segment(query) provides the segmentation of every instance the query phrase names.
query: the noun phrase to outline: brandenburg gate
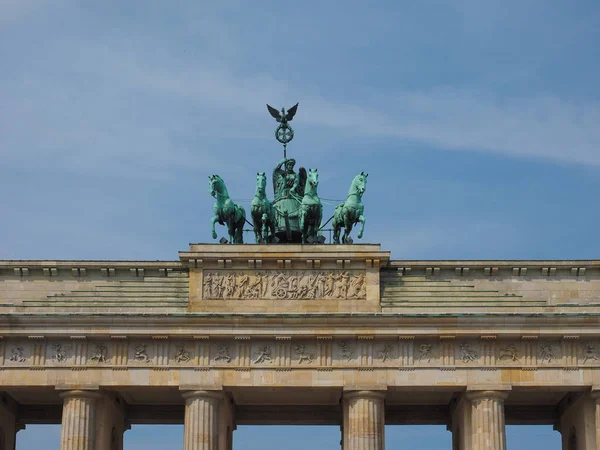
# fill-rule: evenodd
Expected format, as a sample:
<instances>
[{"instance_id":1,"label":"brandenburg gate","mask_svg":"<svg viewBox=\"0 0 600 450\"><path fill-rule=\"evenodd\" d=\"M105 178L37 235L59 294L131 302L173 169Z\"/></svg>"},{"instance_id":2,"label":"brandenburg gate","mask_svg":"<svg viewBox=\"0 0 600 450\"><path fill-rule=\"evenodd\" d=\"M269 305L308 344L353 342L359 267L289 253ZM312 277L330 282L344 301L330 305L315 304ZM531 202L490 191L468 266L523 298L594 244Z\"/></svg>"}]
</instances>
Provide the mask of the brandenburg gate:
<instances>
[{"instance_id":1,"label":"brandenburg gate","mask_svg":"<svg viewBox=\"0 0 600 450\"><path fill-rule=\"evenodd\" d=\"M120 450L129 424L184 424L185 450L231 450L237 424L323 424L340 426L343 450L383 450L385 424L445 424L453 435L453 450L505 449L505 424L552 424L561 432L564 450L600 449L600 261L397 261L377 245L274 244L239 245L193 244L173 261L0 261L0 386L0 449L14 449L16 432L28 424L62 423L61 450Z\"/></svg>"}]
</instances>

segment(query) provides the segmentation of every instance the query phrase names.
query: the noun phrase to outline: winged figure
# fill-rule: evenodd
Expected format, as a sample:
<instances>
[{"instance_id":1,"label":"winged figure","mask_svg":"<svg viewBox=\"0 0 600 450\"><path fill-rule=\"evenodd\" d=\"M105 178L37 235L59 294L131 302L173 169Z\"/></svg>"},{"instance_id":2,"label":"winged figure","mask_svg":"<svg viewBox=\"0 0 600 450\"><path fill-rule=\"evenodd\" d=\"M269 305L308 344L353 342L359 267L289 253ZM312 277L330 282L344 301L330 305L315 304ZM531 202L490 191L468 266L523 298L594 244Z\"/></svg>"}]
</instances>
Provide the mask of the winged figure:
<instances>
[{"instance_id":1,"label":"winged figure","mask_svg":"<svg viewBox=\"0 0 600 450\"><path fill-rule=\"evenodd\" d=\"M281 112L269 105L266 105L268 109L270 114L276 119L276 121L282 124L287 124L287 122L291 121L295 115L298 107L298 102L293 107L289 108L286 113L285 107L281 109Z\"/></svg>"}]
</instances>

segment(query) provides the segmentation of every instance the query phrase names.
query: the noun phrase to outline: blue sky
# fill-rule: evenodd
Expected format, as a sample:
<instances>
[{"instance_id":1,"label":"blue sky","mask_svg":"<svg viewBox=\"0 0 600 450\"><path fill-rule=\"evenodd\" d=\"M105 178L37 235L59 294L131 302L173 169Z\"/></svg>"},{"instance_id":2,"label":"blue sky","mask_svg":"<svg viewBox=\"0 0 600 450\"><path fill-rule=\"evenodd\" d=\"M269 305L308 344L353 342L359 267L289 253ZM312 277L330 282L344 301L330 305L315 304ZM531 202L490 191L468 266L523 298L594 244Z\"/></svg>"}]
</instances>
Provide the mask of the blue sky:
<instances>
[{"instance_id":1,"label":"blue sky","mask_svg":"<svg viewBox=\"0 0 600 450\"><path fill-rule=\"evenodd\" d=\"M380 242L397 259L545 259L598 258L600 247L597 231L600 189L600 91L597 83L600 66L600 4L595 0L410 1L342 2L152 1L0 0L0 184L3 188L0 259L172 259L191 242L211 241L209 223L213 200L208 193L208 174L220 173L234 199L245 200L254 194L256 171L270 172L281 157L281 149L273 137L275 123L264 108L267 102L277 107L300 103L289 153L304 167L319 167L321 197L344 199L353 176L363 170L371 174L364 199L367 221L364 242Z\"/></svg>"}]
</instances>

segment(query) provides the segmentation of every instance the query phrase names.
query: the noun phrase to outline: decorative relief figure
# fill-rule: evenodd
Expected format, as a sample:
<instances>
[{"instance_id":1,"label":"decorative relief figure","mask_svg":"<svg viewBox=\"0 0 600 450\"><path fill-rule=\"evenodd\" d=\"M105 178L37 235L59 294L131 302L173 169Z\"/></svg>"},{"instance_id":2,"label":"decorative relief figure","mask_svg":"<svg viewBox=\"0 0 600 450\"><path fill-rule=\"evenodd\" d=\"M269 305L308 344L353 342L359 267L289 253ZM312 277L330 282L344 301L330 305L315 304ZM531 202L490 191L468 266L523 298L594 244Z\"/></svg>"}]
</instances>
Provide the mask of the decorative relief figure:
<instances>
[{"instance_id":1,"label":"decorative relief figure","mask_svg":"<svg viewBox=\"0 0 600 450\"><path fill-rule=\"evenodd\" d=\"M421 346L420 344L418 351L419 351L419 355L418 359L419 361L426 360L430 363L433 358L432 351L432 344L422 344Z\"/></svg>"},{"instance_id":2,"label":"decorative relief figure","mask_svg":"<svg viewBox=\"0 0 600 450\"><path fill-rule=\"evenodd\" d=\"M95 347L95 351L91 357L90 356L90 361L95 361L98 363L105 363L107 359L108 350L106 346L103 344L96 344Z\"/></svg>"},{"instance_id":3,"label":"decorative relief figure","mask_svg":"<svg viewBox=\"0 0 600 450\"><path fill-rule=\"evenodd\" d=\"M390 344L385 344L383 348L379 353L379 358L382 362L386 362L387 360L392 358L391 354L393 351L393 346Z\"/></svg>"},{"instance_id":4,"label":"decorative relief figure","mask_svg":"<svg viewBox=\"0 0 600 450\"><path fill-rule=\"evenodd\" d=\"M305 361L309 364L310 364L314 361L315 355L312 353L307 353L306 348L304 344L300 344L300 345L295 346L295 351L299 358L299 359L298 363L300 364L304 361Z\"/></svg>"},{"instance_id":5,"label":"decorative relief figure","mask_svg":"<svg viewBox=\"0 0 600 450\"><path fill-rule=\"evenodd\" d=\"M353 352L349 347L348 343L346 341L342 341L338 344L340 348L340 354L341 358L347 362L349 362L353 357Z\"/></svg>"},{"instance_id":6,"label":"decorative relief figure","mask_svg":"<svg viewBox=\"0 0 600 450\"><path fill-rule=\"evenodd\" d=\"M470 344L466 343L462 343L459 345L459 349L461 353L461 359L463 363L468 363L476 361L476 360L478 356L476 352L472 349Z\"/></svg>"},{"instance_id":7,"label":"decorative relief figure","mask_svg":"<svg viewBox=\"0 0 600 450\"><path fill-rule=\"evenodd\" d=\"M600 361L600 356L599 356L597 351L595 345L589 343L584 345L584 361L582 362L586 363L589 360L596 361Z\"/></svg>"},{"instance_id":8,"label":"decorative relief figure","mask_svg":"<svg viewBox=\"0 0 600 450\"><path fill-rule=\"evenodd\" d=\"M252 362L255 364L263 363L267 362L268 363L272 363L271 355L272 351L270 345L266 345L258 350L258 351L255 358Z\"/></svg>"},{"instance_id":9,"label":"decorative relief figure","mask_svg":"<svg viewBox=\"0 0 600 450\"><path fill-rule=\"evenodd\" d=\"M176 350L175 359L177 363L187 362L190 360L191 356L190 357L190 352L185 350L185 344L179 344L176 346Z\"/></svg>"},{"instance_id":10,"label":"decorative relief figure","mask_svg":"<svg viewBox=\"0 0 600 450\"><path fill-rule=\"evenodd\" d=\"M514 344L509 344L504 347L500 349L499 358L499 360L509 360L513 362L517 362L519 358L518 354L518 350Z\"/></svg>"},{"instance_id":11,"label":"decorative relief figure","mask_svg":"<svg viewBox=\"0 0 600 450\"><path fill-rule=\"evenodd\" d=\"M146 344L138 344L134 346L134 359L139 362L145 363L149 363L150 362L150 358L147 353L146 348Z\"/></svg>"},{"instance_id":12,"label":"decorative relief figure","mask_svg":"<svg viewBox=\"0 0 600 450\"><path fill-rule=\"evenodd\" d=\"M366 298L365 274L360 272L338 271L325 272L305 271L272 271L255 273L251 272L234 271L230 272L208 272L204 273L203 287L204 299L256 299L260 298L271 299L357 299Z\"/></svg>"},{"instance_id":13,"label":"decorative relief figure","mask_svg":"<svg viewBox=\"0 0 600 450\"><path fill-rule=\"evenodd\" d=\"M540 349L540 357L542 362L546 362L551 363L556 357L554 353L554 351L552 343L542 343Z\"/></svg>"},{"instance_id":14,"label":"decorative relief figure","mask_svg":"<svg viewBox=\"0 0 600 450\"><path fill-rule=\"evenodd\" d=\"M66 351L62 348L62 344L56 343L58 344L52 344L52 351L53 353L51 359L56 362L59 363L65 362L67 359L66 355Z\"/></svg>"},{"instance_id":15,"label":"decorative relief figure","mask_svg":"<svg viewBox=\"0 0 600 450\"><path fill-rule=\"evenodd\" d=\"M26 360L25 356L24 355L24 351L23 347L17 346L19 347L12 348L11 351L11 355L9 359L9 361L14 362L25 362Z\"/></svg>"},{"instance_id":16,"label":"decorative relief figure","mask_svg":"<svg viewBox=\"0 0 600 450\"><path fill-rule=\"evenodd\" d=\"M218 344L216 347L217 352L217 356L215 356L214 360L215 362L220 361L224 361L228 363L231 362L231 358L229 354L229 349L228 345L224 344Z\"/></svg>"}]
</instances>

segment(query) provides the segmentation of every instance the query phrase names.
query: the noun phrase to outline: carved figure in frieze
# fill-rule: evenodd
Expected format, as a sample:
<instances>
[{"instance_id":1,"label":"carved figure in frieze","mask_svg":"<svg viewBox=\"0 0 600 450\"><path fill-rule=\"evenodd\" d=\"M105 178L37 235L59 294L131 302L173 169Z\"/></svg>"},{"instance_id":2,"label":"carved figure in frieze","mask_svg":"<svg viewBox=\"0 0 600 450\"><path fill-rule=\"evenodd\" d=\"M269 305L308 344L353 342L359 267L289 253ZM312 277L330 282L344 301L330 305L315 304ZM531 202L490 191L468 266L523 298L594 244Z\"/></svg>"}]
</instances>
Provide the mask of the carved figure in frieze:
<instances>
[{"instance_id":1,"label":"carved figure in frieze","mask_svg":"<svg viewBox=\"0 0 600 450\"><path fill-rule=\"evenodd\" d=\"M230 298L234 298L234 296L236 289L236 279L234 274L230 272L225 278L223 285L223 298L225 299Z\"/></svg>"},{"instance_id":2,"label":"carved figure in frieze","mask_svg":"<svg viewBox=\"0 0 600 450\"><path fill-rule=\"evenodd\" d=\"M246 297L246 292L248 289L249 280L249 276L245 273L244 273L240 275L238 282L238 297L241 298Z\"/></svg>"},{"instance_id":3,"label":"carved figure in frieze","mask_svg":"<svg viewBox=\"0 0 600 450\"><path fill-rule=\"evenodd\" d=\"M470 344L466 343L462 343L459 345L459 349L461 353L461 361L465 363L475 362L478 356L476 352L472 349Z\"/></svg>"},{"instance_id":4,"label":"carved figure in frieze","mask_svg":"<svg viewBox=\"0 0 600 450\"><path fill-rule=\"evenodd\" d=\"M316 284L316 290L317 298L322 297L320 298L324 298L327 296L325 295L326 289L327 277L325 273L320 271L317 275Z\"/></svg>"},{"instance_id":5,"label":"carved figure in frieze","mask_svg":"<svg viewBox=\"0 0 600 450\"><path fill-rule=\"evenodd\" d=\"M263 296L263 274L258 273L254 276L251 282L249 282L249 286L246 293L246 297L250 299L255 299L259 298Z\"/></svg>"},{"instance_id":6,"label":"carved figure in frieze","mask_svg":"<svg viewBox=\"0 0 600 450\"><path fill-rule=\"evenodd\" d=\"M307 285L306 283L307 291L306 298L310 299L314 299L319 297L318 274L314 273L309 273L308 278Z\"/></svg>"},{"instance_id":7,"label":"carved figure in frieze","mask_svg":"<svg viewBox=\"0 0 600 450\"><path fill-rule=\"evenodd\" d=\"M52 354L51 359L56 362L59 363L65 362L67 360L66 351L62 348L62 344L58 343L54 344L52 344Z\"/></svg>"},{"instance_id":8,"label":"carved figure in frieze","mask_svg":"<svg viewBox=\"0 0 600 450\"><path fill-rule=\"evenodd\" d=\"M306 348L304 344L300 344L295 346L295 351L298 356L299 360L298 363L300 364L304 361L310 364L314 361L315 355L312 353L307 352Z\"/></svg>"},{"instance_id":9,"label":"carved figure in frieze","mask_svg":"<svg viewBox=\"0 0 600 450\"><path fill-rule=\"evenodd\" d=\"M150 358L147 353L146 350L146 344L138 344L134 346L134 359L139 362L147 363L150 362Z\"/></svg>"},{"instance_id":10,"label":"carved figure in frieze","mask_svg":"<svg viewBox=\"0 0 600 450\"><path fill-rule=\"evenodd\" d=\"M105 363L107 360L108 350L105 344L96 344L95 346L95 350L91 357L90 356L90 361L94 361L98 363Z\"/></svg>"},{"instance_id":11,"label":"carved figure in frieze","mask_svg":"<svg viewBox=\"0 0 600 450\"><path fill-rule=\"evenodd\" d=\"M419 350L419 355L418 360L421 361L426 360L430 363L433 358L432 351L432 344L421 344L419 347L418 352Z\"/></svg>"},{"instance_id":12,"label":"carved figure in frieze","mask_svg":"<svg viewBox=\"0 0 600 450\"><path fill-rule=\"evenodd\" d=\"M379 351L379 358L382 362L386 362L388 360L392 358L393 346L390 344L385 344L382 350Z\"/></svg>"},{"instance_id":13,"label":"carved figure in frieze","mask_svg":"<svg viewBox=\"0 0 600 450\"><path fill-rule=\"evenodd\" d=\"M190 359L190 352L186 350L185 345L186 344L177 344L176 346L176 350L175 359L177 363L188 362Z\"/></svg>"},{"instance_id":14,"label":"carved figure in frieze","mask_svg":"<svg viewBox=\"0 0 600 450\"><path fill-rule=\"evenodd\" d=\"M552 362L552 360L556 359L552 343L542 343L540 347L540 357L542 362L548 362L548 363Z\"/></svg>"},{"instance_id":15,"label":"carved figure in frieze","mask_svg":"<svg viewBox=\"0 0 600 450\"><path fill-rule=\"evenodd\" d=\"M596 361L600 361L600 356L599 356L596 348L595 345L589 343L584 345L584 360L583 362L585 363L589 360Z\"/></svg>"},{"instance_id":16,"label":"carved figure in frieze","mask_svg":"<svg viewBox=\"0 0 600 450\"><path fill-rule=\"evenodd\" d=\"M26 360L25 356L24 355L24 350L22 347L18 346L11 349L11 355L9 359L9 361L14 362L25 362Z\"/></svg>"},{"instance_id":17,"label":"carved figure in frieze","mask_svg":"<svg viewBox=\"0 0 600 450\"><path fill-rule=\"evenodd\" d=\"M513 344L509 344L504 347L500 349L499 358L499 360L509 360L513 362L517 362L519 358L518 351L515 345Z\"/></svg>"},{"instance_id":18,"label":"carved figure in frieze","mask_svg":"<svg viewBox=\"0 0 600 450\"><path fill-rule=\"evenodd\" d=\"M213 295L212 293L212 298L222 298L223 293L223 289L224 277L221 275L217 274L213 274L212 289Z\"/></svg>"},{"instance_id":19,"label":"carved figure in frieze","mask_svg":"<svg viewBox=\"0 0 600 450\"><path fill-rule=\"evenodd\" d=\"M224 361L228 363L231 362L231 358L229 354L229 349L228 345L224 344L217 344L216 348L217 354L214 359L215 362L220 361Z\"/></svg>"},{"instance_id":20,"label":"carved figure in frieze","mask_svg":"<svg viewBox=\"0 0 600 450\"><path fill-rule=\"evenodd\" d=\"M204 298L211 298L214 296L213 287L213 278L215 275L211 273L207 272L204 276L203 280L204 294Z\"/></svg>"},{"instance_id":21,"label":"carved figure in frieze","mask_svg":"<svg viewBox=\"0 0 600 450\"><path fill-rule=\"evenodd\" d=\"M329 297L333 295L335 282L335 278L333 273L329 272L326 276L324 293L323 294L324 297Z\"/></svg>"},{"instance_id":22,"label":"carved figure in frieze","mask_svg":"<svg viewBox=\"0 0 600 450\"><path fill-rule=\"evenodd\" d=\"M340 355L342 359L348 362L353 358L354 353L350 348L347 342L346 341L342 341L338 344L340 348Z\"/></svg>"},{"instance_id":23,"label":"carved figure in frieze","mask_svg":"<svg viewBox=\"0 0 600 450\"><path fill-rule=\"evenodd\" d=\"M349 278L348 272L345 271L334 276L334 297L339 298L346 298L348 288L348 284Z\"/></svg>"},{"instance_id":24,"label":"carved figure in frieze","mask_svg":"<svg viewBox=\"0 0 600 450\"><path fill-rule=\"evenodd\" d=\"M365 282L365 275L361 273L358 274L350 279L350 285L348 297L354 298L365 297L365 288L364 290Z\"/></svg>"},{"instance_id":25,"label":"carved figure in frieze","mask_svg":"<svg viewBox=\"0 0 600 450\"><path fill-rule=\"evenodd\" d=\"M272 362L271 354L272 354L271 346L270 345L266 345L258 350L258 352L256 352L256 356L254 360L252 361L254 364L265 363L265 362L270 363Z\"/></svg>"}]
</instances>

